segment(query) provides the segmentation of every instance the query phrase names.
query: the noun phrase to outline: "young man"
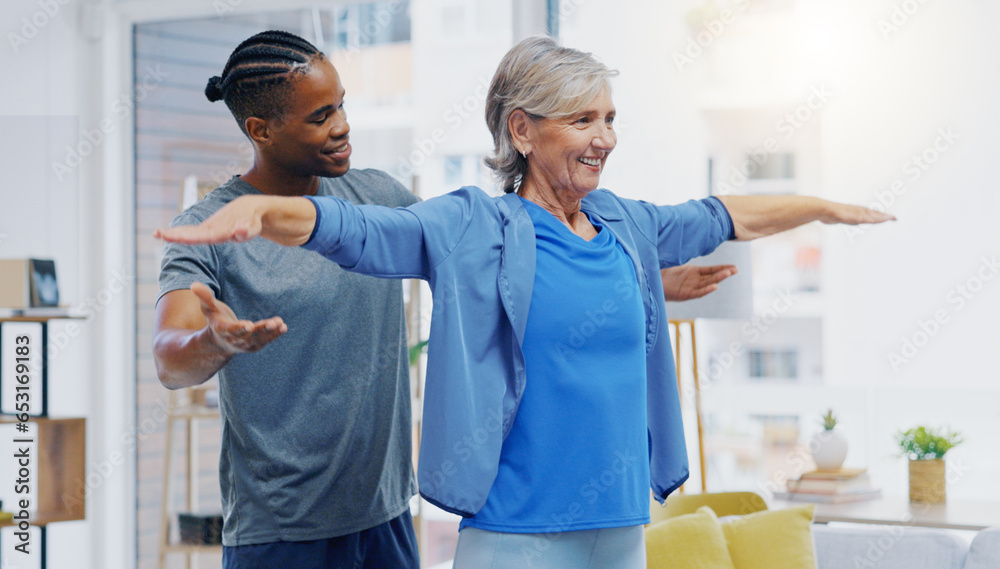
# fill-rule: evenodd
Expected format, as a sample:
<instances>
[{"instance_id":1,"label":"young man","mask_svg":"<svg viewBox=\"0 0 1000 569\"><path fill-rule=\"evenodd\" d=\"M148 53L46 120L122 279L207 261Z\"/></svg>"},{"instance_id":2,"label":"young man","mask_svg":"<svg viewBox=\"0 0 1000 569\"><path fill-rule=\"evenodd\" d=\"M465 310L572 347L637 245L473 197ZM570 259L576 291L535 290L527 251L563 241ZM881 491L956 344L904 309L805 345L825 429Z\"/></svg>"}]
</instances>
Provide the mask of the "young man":
<instances>
[{"instance_id":1,"label":"young man","mask_svg":"<svg viewBox=\"0 0 1000 569\"><path fill-rule=\"evenodd\" d=\"M245 245L167 246L162 266L153 351L161 383L170 389L198 385L219 372L223 426L220 472L224 517L224 564L227 569L369 567L418 568L418 555L408 503L415 491L411 457L410 389L400 282L348 273L310 251L281 247L262 238ZM234 50L221 77L209 79L206 94L210 101L224 100L255 149L254 164L246 174L232 179L178 217L173 225L197 224L240 195L334 195L361 204L408 206L417 199L382 171L349 169L350 147L343 106L344 89L332 64L306 40L285 32L265 32L249 38ZM663 274L668 301L703 297L736 270L728 267L679 267Z\"/></svg>"},{"instance_id":2,"label":"young man","mask_svg":"<svg viewBox=\"0 0 1000 569\"><path fill-rule=\"evenodd\" d=\"M309 251L288 250L260 238L244 247L215 246L205 247L167 246L162 266L153 349L160 381L169 389L198 385L219 372L223 431L220 468L224 521L224 566L230 568L419 567L409 501L415 492L411 455L409 374L400 282L348 273ZM221 77L212 77L205 91L210 101L224 100L255 149L253 166L180 215L173 224L196 224L239 195L336 195L354 202L406 207L418 200L383 171L349 169L349 128L343 109L344 91L334 67L315 47L299 37L282 32L264 32L244 41L232 54Z\"/></svg>"}]
</instances>

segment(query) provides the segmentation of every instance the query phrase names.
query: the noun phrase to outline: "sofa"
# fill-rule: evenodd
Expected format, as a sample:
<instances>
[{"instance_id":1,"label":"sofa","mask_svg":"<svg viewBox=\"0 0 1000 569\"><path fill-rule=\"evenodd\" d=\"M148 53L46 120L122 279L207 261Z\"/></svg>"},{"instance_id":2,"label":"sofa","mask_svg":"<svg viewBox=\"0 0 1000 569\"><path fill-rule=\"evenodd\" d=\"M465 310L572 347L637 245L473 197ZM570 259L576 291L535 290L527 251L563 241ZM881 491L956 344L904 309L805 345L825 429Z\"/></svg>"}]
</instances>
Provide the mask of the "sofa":
<instances>
[{"instance_id":1,"label":"sofa","mask_svg":"<svg viewBox=\"0 0 1000 569\"><path fill-rule=\"evenodd\" d=\"M650 514L652 522L645 532L650 569L685 569L689 567L732 569L984 569L1000 569L1000 527L985 529L975 534L970 545L969 538L950 531L923 527L843 523L829 525L812 522L814 505L806 504L770 509L762 497L754 492L723 492L702 494L678 494L671 497L664 506L651 502Z\"/></svg>"},{"instance_id":2,"label":"sofa","mask_svg":"<svg viewBox=\"0 0 1000 569\"><path fill-rule=\"evenodd\" d=\"M1000 569L1000 527L987 528L975 534L971 543L953 533L942 530L916 527L860 525L848 524L833 526L813 523L812 530L817 564L819 569Z\"/></svg>"},{"instance_id":3,"label":"sofa","mask_svg":"<svg viewBox=\"0 0 1000 569\"><path fill-rule=\"evenodd\" d=\"M740 529L743 535L735 539L727 524L739 523L739 516L727 516L717 520L713 514L693 513L658 527L654 524L647 528L647 550L650 554L648 569L677 569L686 567L747 569L761 567L772 569L815 567L819 569L1000 569L1000 527L987 528L975 534L971 543L952 532L936 529L903 526L847 524L831 525L810 523L811 511L806 508L796 508L783 511L772 510ZM433 569L452 569L451 561L428 568ZM774 524L794 530L775 533ZM712 538L713 527L723 529L718 533ZM665 550L661 556L656 549Z\"/></svg>"},{"instance_id":4,"label":"sofa","mask_svg":"<svg viewBox=\"0 0 1000 569\"><path fill-rule=\"evenodd\" d=\"M654 522L646 528L647 562L650 569L1000 569L1000 527L987 528L976 533L971 540L952 531L912 526L813 523L814 504L769 509L753 494L729 493L720 495L692 495L675 497L673 506L653 511Z\"/></svg>"},{"instance_id":5,"label":"sofa","mask_svg":"<svg viewBox=\"0 0 1000 569\"><path fill-rule=\"evenodd\" d=\"M822 524L811 524L818 569L1000 569L1000 527L988 528L977 533L970 543L948 531L913 527L852 525L830 526ZM433 569L452 569L451 561L428 568Z\"/></svg>"}]
</instances>

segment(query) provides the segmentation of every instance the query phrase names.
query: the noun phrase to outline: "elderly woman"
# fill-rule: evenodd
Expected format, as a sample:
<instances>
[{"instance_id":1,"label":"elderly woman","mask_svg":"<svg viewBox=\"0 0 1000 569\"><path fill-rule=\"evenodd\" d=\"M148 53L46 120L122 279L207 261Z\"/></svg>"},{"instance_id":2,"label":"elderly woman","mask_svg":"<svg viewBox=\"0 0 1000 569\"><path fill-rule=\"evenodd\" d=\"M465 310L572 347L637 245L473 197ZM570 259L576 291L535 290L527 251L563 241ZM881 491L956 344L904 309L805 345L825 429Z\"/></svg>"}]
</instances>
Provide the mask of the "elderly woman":
<instances>
[{"instance_id":1,"label":"elderly woman","mask_svg":"<svg viewBox=\"0 0 1000 569\"><path fill-rule=\"evenodd\" d=\"M486 116L496 149L486 163L498 174L506 195L495 198L472 186L403 209L353 205L336 198L241 197L199 225L157 231L165 240L189 243L244 241L260 236L281 244L312 249L348 269L375 276L428 279L434 299L418 478L421 494L432 503L463 516L455 567L645 567L642 524L648 522L649 488L661 502L689 476L659 270L708 253L727 240L763 237L813 221L854 224L884 222L892 217L868 209L799 196L721 197L665 207L624 199L598 187L601 173L616 141L609 77L615 74L588 54L563 47L544 37L521 41L503 58L490 86Z\"/></svg>"}]
</instances>

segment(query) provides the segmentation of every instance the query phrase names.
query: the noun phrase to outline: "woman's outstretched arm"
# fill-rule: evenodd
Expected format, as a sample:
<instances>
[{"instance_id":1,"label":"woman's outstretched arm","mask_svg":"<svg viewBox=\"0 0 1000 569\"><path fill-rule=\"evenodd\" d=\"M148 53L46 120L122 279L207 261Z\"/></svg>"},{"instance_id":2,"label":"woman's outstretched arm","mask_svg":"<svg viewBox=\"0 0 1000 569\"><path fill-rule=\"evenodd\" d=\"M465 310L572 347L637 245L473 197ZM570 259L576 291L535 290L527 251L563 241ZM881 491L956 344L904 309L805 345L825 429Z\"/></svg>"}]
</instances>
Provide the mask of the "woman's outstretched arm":
<instances>
[{"instance_id":1,"label":"woman's outstretched arm","mask_svg":"<svg viewBox=\"0 0 1000 569\"><path fill-rule=\"evenodd\" d=\"M316 224L316 209L309 199L298 197L258 196L242 196L230 202L199 225L188 225L156 230L153 236L167 241L189 244L213 244L231 241L244 242L260 236L285 246L298 246L307 242Z\"/></svg>"},{"instance_id":2,"label":"woman's outstretched arm","mask_svg":"<svg viewBox=\"0 0 1000 569\"><path fill-rule=\"evenodd\" d=\"M750 240L786 231L813 221L818 221L828 224L845 224L852 225L882 223L886 221L895 220L895 216L864 207L834 202L815 197L801 196L775 195L777 196L719 196L732 218L737 240Z\"/></svg>"},{"instance_id":3,"label":"woman's outstretched arm","mask_svg":"<svg viewBox=\"0 0 1000 569\"><path fill-rule=\"evenodd\" d=\"M285 246L303 246L322 255L345 269L368 275L389 278L428 278L432 258L443 258L455 247L471 223L476 203L490 199L483 193L463 189L404 208L392 208L375 205L357 205L333 196L313 197L244 196L230 202L199 225L155 230L154 236L168 241L189 244L214 244L226 242L242 242L261 237Z\"/></svg>"}]
</instances>

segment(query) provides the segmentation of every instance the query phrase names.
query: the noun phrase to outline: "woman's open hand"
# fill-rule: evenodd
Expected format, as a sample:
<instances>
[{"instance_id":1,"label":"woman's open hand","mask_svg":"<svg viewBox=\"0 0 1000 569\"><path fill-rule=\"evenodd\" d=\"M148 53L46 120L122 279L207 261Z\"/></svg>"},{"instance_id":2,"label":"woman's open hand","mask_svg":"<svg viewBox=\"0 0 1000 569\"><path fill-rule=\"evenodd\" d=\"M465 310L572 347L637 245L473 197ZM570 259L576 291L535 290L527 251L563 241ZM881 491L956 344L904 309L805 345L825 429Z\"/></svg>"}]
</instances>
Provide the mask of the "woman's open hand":
<instances>
[{"instance_id":1,"label":"woman's open hand","mask_svg":"<svg viewBox=\"0 0 1000 569\"><path fill-rule=\"evenodd\" d=\"M227 242L245 242L260 236L282 245L297 246L307 242L316 222L316 209L308 199L298 197L256 196L242 196L228 203L199 225L176 226L168 229L157 229L152 235L165 241L187 244L213 244Z\"/></svg>"},{"instance_id":2,"label":"woman's open hand","mask_svg":"<svg viewBox=\"0 0 1000 569\"><path fill-rule=\"evenodd\" d=\"M845 224L850 225L873 224L882 223L888 221L895 221L896 217L888 213L861 206L832 202L830 202L829 215L819 220L826 224Z\"/></svg>"},{"instance_id":3,"label":"woman's open hand","mask_svg":"<svg viewBox=\"0 0 1000 569\"><path fill-rule=\"evenodd\" d=\"M240 242L248 241L260 235L262 230L262 208L258 207L261 196L244 196L234 200L227 204L199 225L185 225L155 230L153 236L167 241L188 244L213 244L231 241Z\"/></svg>"}]
</instances>

